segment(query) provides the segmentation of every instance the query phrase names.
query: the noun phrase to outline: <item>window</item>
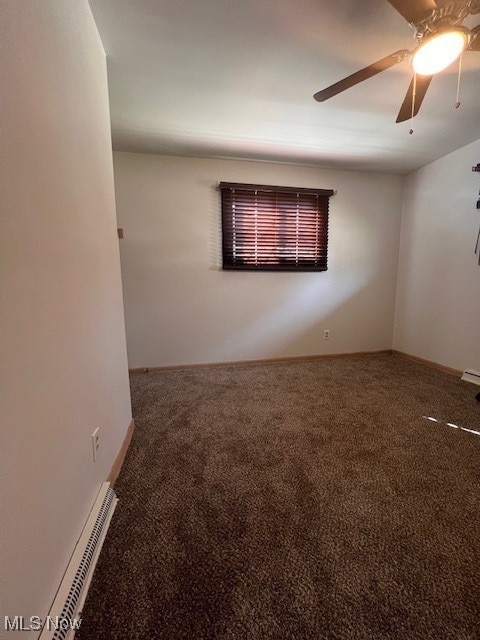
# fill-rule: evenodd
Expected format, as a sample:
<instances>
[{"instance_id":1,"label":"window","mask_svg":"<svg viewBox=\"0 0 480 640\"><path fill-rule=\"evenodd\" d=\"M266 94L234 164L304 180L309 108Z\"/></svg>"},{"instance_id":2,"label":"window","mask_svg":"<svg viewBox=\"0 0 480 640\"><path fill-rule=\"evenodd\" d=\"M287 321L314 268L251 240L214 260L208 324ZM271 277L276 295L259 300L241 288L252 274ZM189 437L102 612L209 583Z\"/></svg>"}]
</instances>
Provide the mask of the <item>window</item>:
<instances>
[{"instance_id":1,"label":"window","mask_svg":"<svg viewBox=\"0 0 480 640\"><path fill-rule=\"evenodd\" d=\"M222 198L222 220L223 270L322 271L327 270L328 220L329 197L334 194L334 190L322 190L229 183L219 184Z\"/></svg>"}]
</instances>

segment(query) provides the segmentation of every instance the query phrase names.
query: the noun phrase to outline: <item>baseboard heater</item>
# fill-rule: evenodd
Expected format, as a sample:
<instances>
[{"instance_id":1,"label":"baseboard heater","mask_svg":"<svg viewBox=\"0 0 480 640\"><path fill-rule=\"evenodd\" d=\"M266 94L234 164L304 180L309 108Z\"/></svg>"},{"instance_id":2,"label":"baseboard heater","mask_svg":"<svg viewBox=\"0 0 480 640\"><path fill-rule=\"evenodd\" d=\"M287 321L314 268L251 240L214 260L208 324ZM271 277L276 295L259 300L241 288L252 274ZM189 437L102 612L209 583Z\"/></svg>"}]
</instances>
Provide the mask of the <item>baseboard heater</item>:
<instances>
[{"instance_id":1,"label":"baseboard heater","mask_svg":"<svg viewBox=\"0 0 480 640\"><path fill-rule=\"evenodd\" d=\"M480 386L480 371L476 371L471 369L466 369L468 370L465 370L462 376L462 380L475 384Z\"/></svg>"},{"instance_id":2,"label":"baseboard heater","mask_svg":"<svg viewBox=\"0 0 480 640\"><path fill-rule=\"evenodd\" d=\"M110 483L104 482L101 487L81 535L78 541L42 630L39 640L72 640L81 618L81 612L100 551L112 516L118 502L115 492L110 487Z\"/></svg>"}]
</instances>

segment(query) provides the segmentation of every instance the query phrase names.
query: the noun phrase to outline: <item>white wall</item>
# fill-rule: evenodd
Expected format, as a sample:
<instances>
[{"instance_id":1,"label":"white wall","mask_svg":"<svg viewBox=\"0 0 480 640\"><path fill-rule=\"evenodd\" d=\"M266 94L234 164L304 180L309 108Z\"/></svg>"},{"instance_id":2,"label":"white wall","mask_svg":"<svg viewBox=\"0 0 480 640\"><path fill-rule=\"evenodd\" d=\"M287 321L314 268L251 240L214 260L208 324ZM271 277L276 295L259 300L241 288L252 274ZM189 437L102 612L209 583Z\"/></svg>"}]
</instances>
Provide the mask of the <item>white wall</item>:
<instances>
[{"instance_id":1,"label":"white wall","mask_svg":"<svg viewBox=\"0 0 480 640\"><path fill-rule=\"evenodd\" d=\"M480 185L480 175L471 171L471 167L480 162L480 140L454 152L408 176L406 180L402 227L394 338L395 349L461 370L470 367L480 370L480 268L474 248L480 222L480 213L475 207Z\"/></svg>"},{"instance_id":2,"label":"white wall","mask_svg":"<svg viewBox=\"0 0 480 640\"><path fill-rule=\"evenodd\" d=\"M46 615L100 484L104 481L119 450L131 418L114 195L105 55L86 0L7 0L2 3L1 37L2 209L2 334L1 338L2 438L2 616L7 615ZM98 425L101 429L101 450L97 464L93 464L91 434ZM39 634L21 633L25 638Z\"/></svg>"},{"instance_id":3,"label":"white wall","mask_svg":"<svg viewBox=\"0 0 480 640\"><path fill-rule=\"evenodd\" d=\"M129 364L131 368L192 363L201 363L383 349L391 349L403 179L397 176L337 171L280 164L172 157L115 152L114 157L118 222L125 230L125 239L120 242L125 304ZM220 194L211 187L221 180L229 181L338 189L338 195L331 199L329 271L317 273L266 273L221 271L220 212ZM331 329L331 341L323 340L323 329Z\"/></svg>"}]
</instances>

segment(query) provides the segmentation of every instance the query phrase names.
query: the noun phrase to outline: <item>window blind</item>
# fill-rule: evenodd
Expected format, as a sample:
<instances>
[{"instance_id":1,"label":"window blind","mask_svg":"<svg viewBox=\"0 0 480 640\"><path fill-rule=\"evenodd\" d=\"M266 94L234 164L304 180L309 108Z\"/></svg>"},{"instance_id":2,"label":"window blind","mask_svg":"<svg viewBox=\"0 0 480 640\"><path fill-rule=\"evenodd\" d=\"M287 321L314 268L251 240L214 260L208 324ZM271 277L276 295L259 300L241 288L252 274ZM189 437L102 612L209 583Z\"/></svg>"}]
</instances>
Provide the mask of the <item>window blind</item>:
<instances>
[{"instance_id":1,"label":"window blind","mask_svg":"<svg viewBox=\"0 0 480 640\"><path fill-rule=\"evenodd\" d=\"M334 190L321 190L221 182L219 186L222 199L222 217L223 269L237 270L326 271L327 265L329 199L334 194Z\"/></svg>"}]
</instances>

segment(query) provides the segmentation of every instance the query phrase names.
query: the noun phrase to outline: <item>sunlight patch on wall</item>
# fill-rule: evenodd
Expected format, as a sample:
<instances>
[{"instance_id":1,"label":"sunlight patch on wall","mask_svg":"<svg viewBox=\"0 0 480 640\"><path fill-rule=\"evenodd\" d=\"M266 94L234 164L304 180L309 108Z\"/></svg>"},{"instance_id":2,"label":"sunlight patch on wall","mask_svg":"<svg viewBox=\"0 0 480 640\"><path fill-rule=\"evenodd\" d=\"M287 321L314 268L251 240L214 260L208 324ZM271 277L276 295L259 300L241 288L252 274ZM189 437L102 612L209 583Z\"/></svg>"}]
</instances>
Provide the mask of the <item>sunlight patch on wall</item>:
<instances>
[{"instance_id":1,"label":"sunlight patch on wall","mask_svg":"<svg viewBox=\"0 0 480 640\"><path fill-rule=\"evenodd\" d=\"M326 277L323 281L313 277L301 284L293 278L291 282L290 295L285 296L284 290L279 289L272 291L272 299L283 297L281 303L263 310L267 312L245 325L245 329L235 337L235 343L227 354L223 345L220 359L244 357L243 354L260 354L264 357L283 349L307 332L314 330L318 330L319 349L322 334L321 328L329 328L335 313L359 293L365 285L365 277L359 274L353 274L340 286Z\"/></svg>"}]
</instances>

